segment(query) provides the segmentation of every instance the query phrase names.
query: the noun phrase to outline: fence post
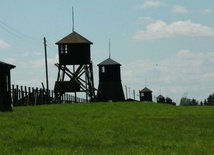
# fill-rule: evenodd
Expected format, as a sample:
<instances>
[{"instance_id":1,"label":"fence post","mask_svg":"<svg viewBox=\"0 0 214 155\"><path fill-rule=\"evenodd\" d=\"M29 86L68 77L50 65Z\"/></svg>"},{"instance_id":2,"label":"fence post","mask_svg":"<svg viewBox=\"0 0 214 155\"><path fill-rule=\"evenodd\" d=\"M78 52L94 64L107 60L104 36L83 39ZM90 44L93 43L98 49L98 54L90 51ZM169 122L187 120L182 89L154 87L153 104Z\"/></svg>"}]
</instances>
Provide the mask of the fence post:
<instances>
[{"instance_id":1,"label":"fence post","mask_svg":"<svg viewBox=\"0 0 214 155\"><path fill-rule=\"evenodd\" d=\"M54 98L53 95L53 90L51 90L50 93L50 103L54 104L52 103L54 103L53 98Z\"/></svg>"},{"instance_id":2,"label":"fence post","mask_svg":"<svg viewBox=\"0 0 214 155\"><path fill-rule=\"evenodd\" d=\"M11 90L12 95L11 93L12 98L12 102L13 106L16 106L15 99L15 94L14 85L12 85L12 92Z\"/></svg>"},{"instance_id":3,"label":"fence post","mask_svg":"<svg viewBox=\"0 0 214 155\"><path fill-rule=\"evenodd\" d=\"M28 104L32 105L31 98L31 90L29 86L28 88Z\"/></svg>"},{"instance_id":4,"label":"fence post","mask_svg":"<svg viewBox=\"0 0 214 155\"><path fill-rule=\"evenodd\" d=\"M19 89L18 85L16 85L16 89L17 101L17 106L20 106L19 101Z\"/></svg>"},{"instance_id":5,"label":"fence post","mask_svg":"<svg viewBox=\"0 0 214 155\"><path fill-rule=\"evenodd\" d=\"M25 99L25 104L28 105L27 98L28 94L27 96L27 89L25 85L24 89Z\"/></svg>"},{"instance_id":6,"label":"fence post","mask_svg":"<svg viewBox=\"0 0 214 155\"><path fill-rule=\"evenodd\" d=\"M23 86L21 86L20 89L20 100L19 98L21 106L25 105L24 104L24 98L23 100L24 96L23 92L24 94L23 90Z\"/></svg>"},{"instance_id":7,"label":"fence post","mask_svg":"<svg viewBox=\"0 0 214 155\"><path fill-rule=\"evenodd\" d=\"M44 94L44 90L42 89L38 89L38 87L35 88L31 87L22 86L16 85L12 85L11 88L11 97L13 106L17 106L32 105L30 106L44 104L49 102L50 104L59 103L58 100L55 100L55 94L53 90L46 90L49 92ZM71 103L75 102L75 96L71 95L73 94L64 93L61 97L61 103ZM77 103L83 103L88 101L84 99L77 97L76 100ZM49 94L49 96L46 95Z\"/></svg>"}]
</instances>

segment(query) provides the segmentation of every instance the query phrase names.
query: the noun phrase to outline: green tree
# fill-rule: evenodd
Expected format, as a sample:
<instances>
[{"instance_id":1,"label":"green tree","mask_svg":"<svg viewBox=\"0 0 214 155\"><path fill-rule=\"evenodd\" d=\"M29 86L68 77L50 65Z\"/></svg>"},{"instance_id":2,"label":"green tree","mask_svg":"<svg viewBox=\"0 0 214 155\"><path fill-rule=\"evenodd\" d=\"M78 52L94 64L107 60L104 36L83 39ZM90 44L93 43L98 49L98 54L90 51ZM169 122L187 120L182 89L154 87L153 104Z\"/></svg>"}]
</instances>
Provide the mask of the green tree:
<instances>
[{"instance_id":1,"label":"green tree","mask_svg":"<svg viewBox=\"0 0 214 155\"><path fill-rule=\"evenodd\" d=\"M190 99L186 98L187 97L182 97L180 101L180 105L189 105Z\"/></svg>"},{"instance_id":2,"label":"green tree","mask_svg":"<svg viewBox=\"0 0 214 155\"><path fill-rule=\"evenodd\" d=\"M192 106L200 104L199 103L198 101L193 98L194 99L185 98L187 97L182 97L180 101L180 105L185 106Z\"/></svg>"},{"instance_id":3,"label":"green tree","mask_svg":"<svg viewBox=\"0 0 214 155\"><path fill-rule=\"evenodd\" d=\"M213 94L209 95L207 99L206 98L206 102L204 102L204 105L214 105L214 92Z\"/></svg>"},{"instance_id":4,"label":"green tree","mask_svg":"<svg viewBox=\"0 0 214 155\"><path fill-rule=\"evenodd\" d=\"M205 99L204 101L204 105L207 105L207 100Z\"/></svg>"}]
</instances>

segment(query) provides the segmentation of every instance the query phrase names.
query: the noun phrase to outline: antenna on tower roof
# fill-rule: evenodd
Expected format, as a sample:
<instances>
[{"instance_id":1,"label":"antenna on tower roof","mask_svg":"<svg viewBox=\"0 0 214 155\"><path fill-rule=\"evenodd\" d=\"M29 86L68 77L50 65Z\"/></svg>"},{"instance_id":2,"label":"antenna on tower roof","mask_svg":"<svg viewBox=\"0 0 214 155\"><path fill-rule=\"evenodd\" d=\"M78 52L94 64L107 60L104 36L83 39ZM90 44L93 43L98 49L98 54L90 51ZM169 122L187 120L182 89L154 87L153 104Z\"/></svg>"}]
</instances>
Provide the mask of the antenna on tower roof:
<instances>
[{"instance_id":1,"label":"antenna on tower roof","mask_svg":"<svg viewBox=\"0 0 214 155\"><path fill-rule=\"evenodd\" d=\"M72 32L74 32L74 10L72 5Z\"/></svg>"},{"instance_id":2,"label":"antenna on tower roof","mask_svg":"<svg viewBox=\"0 0 214 155\"><path fill-rule=\"evenodd\" d=\"M109 58L111 58L111 52L110 49L111 51L110 46L110 38L109 40Z\"/></svg>"}]
</instances>

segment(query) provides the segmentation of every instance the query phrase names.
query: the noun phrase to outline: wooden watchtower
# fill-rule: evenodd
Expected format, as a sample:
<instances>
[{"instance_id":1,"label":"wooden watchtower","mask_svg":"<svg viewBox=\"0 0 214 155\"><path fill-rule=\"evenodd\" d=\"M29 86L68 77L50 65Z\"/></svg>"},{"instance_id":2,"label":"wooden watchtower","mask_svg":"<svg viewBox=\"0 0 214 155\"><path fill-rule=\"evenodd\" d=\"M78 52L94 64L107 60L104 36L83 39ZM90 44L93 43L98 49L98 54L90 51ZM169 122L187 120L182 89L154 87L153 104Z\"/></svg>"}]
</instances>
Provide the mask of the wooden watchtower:
<instances>
[{"instance_id":1,"label":"wooden watchtower","mask_svg":"<svg viewBox=\"0 0 214 155\"><path fill-rule=\"evenodd\" d=\"M124 101L125 99L121 81L121 79L120 66L122 65L115 61L110 58L109 58L98 64L99 70L99 83L97 97L98 101L110 101L108 100L117 101Z\"/></svg>"},{"instance_id":2,"label":"wooden watchtower","mask_svg":"<svg viewBox=\"0 0 214 155\"><path fill-rule=\"evenodd\" d=\"M157 102L160 103L165 103L165 97L160 94L157 98Z\"/></svg>"},{"instance_id":3,"label":"wooden watchtower","mask_svg":"<svg viewBox=\"0 0 214 155\"><path fill-rule=\"evenodd\" d=\"M15 68L15 66L10 64L5 63L0 61L0 111L12 111L11 102L11 79L10 70L14 68Z\"/></svg>"},{"instance_id":4,"label":"wooden watchtower","mask_svg":"<svg viewBox=\"0 0 214 155\"><path fill-rule=\"evenodd\" d=\"M149 88L145 87L145 88L140 91L139 90L140 97L140 101L151 101L152 103L152 92Z\"/></svg>"},{"instance_id":5,"label":"wooden watchtower","mask_svg":"<svg viewBox=\"0 0 214 155\"><path fill-rule=\"evenodd\" d=\"M73 31L73 32L62 39L56 43L58 46L59 63L55 64L58 68L58 73L57 80L55 83L55 89L54 87L55 95L56 99L60 100L62 95L66 92L74 92L75 94L75 100L76 98L76 92L84 92L86 93L86 97L90 97L90 101L94 101L96 99L95 92L93 77L93 69L92 65L90 49L90 44L94 44L79 34L77 32Z\"/></svg>"},{"instance_id":6,"label":"wooden watchtower","mask_svg":"<svg viewBox=\"0 0 214 155\"><path fill-rule=\"evenodd\" d=\"M172 104L172 99L168 97L166 97L166 101L165 102L169 104Z\"/></svg>"}]
</instances>

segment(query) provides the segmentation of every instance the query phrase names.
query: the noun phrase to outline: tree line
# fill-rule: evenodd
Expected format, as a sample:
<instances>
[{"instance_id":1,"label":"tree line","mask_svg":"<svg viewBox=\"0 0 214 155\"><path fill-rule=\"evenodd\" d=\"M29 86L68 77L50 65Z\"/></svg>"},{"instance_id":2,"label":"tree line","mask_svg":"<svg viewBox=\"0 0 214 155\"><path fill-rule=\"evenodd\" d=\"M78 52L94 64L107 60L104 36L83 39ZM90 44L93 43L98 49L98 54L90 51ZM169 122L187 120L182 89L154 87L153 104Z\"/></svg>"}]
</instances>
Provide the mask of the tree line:
<instances>
[{"instance_id":1,"label":"tree line","mask_svg":"<svg viewBox=\"0 0 214 155\"><path fill-rule=\"evenodd\" d=\"M210 94L204 101L200 101L200 102L193 98L193 99L188 98L186 97L182 97L180 101L180 105L187 106L203 105L207 106L210 105L214 105L214 93Z\"/></svg>"}]
</instances>

